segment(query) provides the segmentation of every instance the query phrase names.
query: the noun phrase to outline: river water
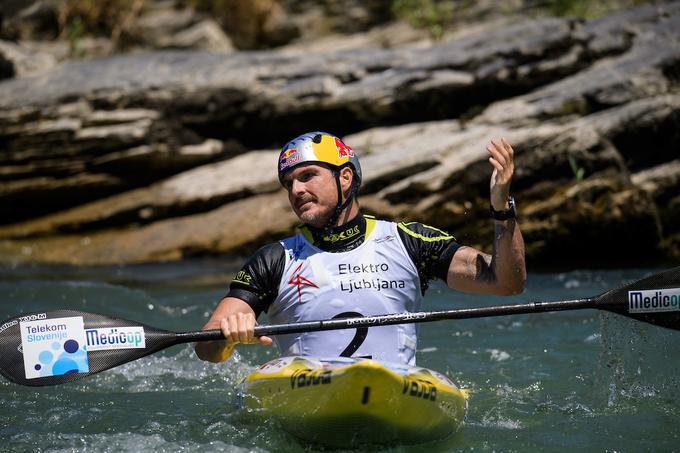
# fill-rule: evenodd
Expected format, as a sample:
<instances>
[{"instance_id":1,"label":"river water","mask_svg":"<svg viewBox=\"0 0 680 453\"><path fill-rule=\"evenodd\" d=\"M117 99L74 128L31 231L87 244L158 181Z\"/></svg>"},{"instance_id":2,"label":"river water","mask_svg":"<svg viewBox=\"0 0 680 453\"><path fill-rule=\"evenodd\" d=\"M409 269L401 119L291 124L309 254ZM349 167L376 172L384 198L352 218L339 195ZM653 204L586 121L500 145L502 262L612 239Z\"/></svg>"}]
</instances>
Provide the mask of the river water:
<instances>
[{"instance_id":1,"label":"river water","mask_svg":"<svg viewBox=\"0 0 680 453\"><path fill-rule=\"evenodd\" d=\"M445 440L413 446L394 446L376 451L411 452L488 451L668 451L680 451L680 333L603 312L582 310L576 311L428 323L420 326L418 364L444 373L472 392L467 420L457 434ZM174 452L295 452L312 451L281 430L273 421L259 422L231 407L236 384L257 365L276 356L275 349L243 345L227 363L213 366L195 359L191 346L184 344L79 381L55 387L28 388L0 379L0 451ZM179 331L200 329L234 272L233 263L200 261L170 264L112 268L6 267L0 270L0 321L21 313L62 308L70 308L131 319L157 327ZM597 295L621 284L654 273L653 268L537 274L530 273L526 293L510 298L479 297L452 292L437 282L426 294L425 311L503 303L570 299Z\"/></svg>"}]
</instances>

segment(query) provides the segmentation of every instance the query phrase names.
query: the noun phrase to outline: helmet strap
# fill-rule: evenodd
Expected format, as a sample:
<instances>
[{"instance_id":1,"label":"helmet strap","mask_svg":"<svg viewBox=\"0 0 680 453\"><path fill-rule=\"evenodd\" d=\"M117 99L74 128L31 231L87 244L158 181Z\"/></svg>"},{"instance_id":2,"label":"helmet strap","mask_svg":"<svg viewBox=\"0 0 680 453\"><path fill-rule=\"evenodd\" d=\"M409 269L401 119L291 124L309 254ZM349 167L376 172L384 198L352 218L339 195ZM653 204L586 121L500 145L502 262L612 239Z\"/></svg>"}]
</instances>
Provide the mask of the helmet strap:
<instances>
[{"instance_id":1,"label":"helmet strap","mask_svg":"<svg viewBox=\"0 0 680 453\"><path fill-rule=\"evenodd\" d=\"M340 181L340 175L338 171L332 170L334 171L337 190L338 200L334 213L329 219L324 229L324 234L328 234L334 227L341 214L350 204L356 193L355 175L353 174L352 183L347 198L343 203L342 198L342 191Z\"/></svg>"}]
</instances>

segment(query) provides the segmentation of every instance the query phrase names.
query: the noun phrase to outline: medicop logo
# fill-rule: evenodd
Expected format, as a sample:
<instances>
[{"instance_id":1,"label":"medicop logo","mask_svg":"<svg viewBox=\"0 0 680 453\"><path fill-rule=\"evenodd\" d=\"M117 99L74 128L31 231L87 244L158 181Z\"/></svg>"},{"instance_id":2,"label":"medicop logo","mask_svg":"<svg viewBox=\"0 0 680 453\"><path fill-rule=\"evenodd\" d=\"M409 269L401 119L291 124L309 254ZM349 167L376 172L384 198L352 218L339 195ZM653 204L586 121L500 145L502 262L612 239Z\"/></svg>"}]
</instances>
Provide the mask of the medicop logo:
<instances>
[{"instance_id":1,"label":"medicop logo","mask_svg":"<svg viewBox=\"0 0 680 453\"><path fill-rule=\"evenodd\" d=\"M629 313L661 312L672 311L680 311L680 288L671 288L667 289L658 289L634 291L629 291L628 294Z\"/></svg>"},{"instance_id":2,"label":"medicop logo","mask_svg":"<svg viewBox=\"0 0 680 453\"><path fill-rule=\"evenodd\" d=\"M93 329L88 329L85 331L87 343L87 350L91 352L99 350L128 349L146 348L144 330L142 326L135 326L133 327L117 327Z\"/></svg>"},{"instance_id":3,"label":"medicop logo","mask_svg":"<svg viewBox=\"0 0 680 453\"><path fill-rule=\"evenodd\" d=\"M31 321L21 321L20 328L26 380L30 379L75 373L89 372L84 324L82 316Z\"/></svg>"}]
</instances>

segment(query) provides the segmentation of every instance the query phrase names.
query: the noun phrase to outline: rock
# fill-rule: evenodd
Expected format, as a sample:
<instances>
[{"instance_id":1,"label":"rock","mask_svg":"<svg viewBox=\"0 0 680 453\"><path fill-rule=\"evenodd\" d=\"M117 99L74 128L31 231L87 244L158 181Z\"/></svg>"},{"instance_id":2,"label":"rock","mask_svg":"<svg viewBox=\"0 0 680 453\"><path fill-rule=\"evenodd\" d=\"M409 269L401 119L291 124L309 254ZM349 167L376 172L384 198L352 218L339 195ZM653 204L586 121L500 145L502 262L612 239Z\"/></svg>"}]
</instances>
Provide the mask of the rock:
<instances>
[{"instance_id":1,"label":"rock","mask_svg":"<svg viewBox=\"0 0 680 453\"><path fill-rule=\"evenodd\" d=\"M291 43L276 50L286 55L306 55L312 53L321 53L354 51L367 48L391 48L413 46L425 47L432 44L431 40L426 31L415 29L402 22L397 22L376 26L365 33L324 35L314 39Z\"/></svg>"},{"instance_id":2,"label":"rock","mask_svg":"<svg viewBox=\"0 0 680 453\"><path fill-rule=\"evenodd\" d=\"M345 49L349 46L354 49L360 49L342 38L355 42L364 40L363 35L370 34L385 25L389 26L393 16L391 9L392 2L381 0L345 0L341 1L333 0L282 0L281 4L288 16L288 20L295 28L295 41L291 46L300 48L304 52L305 46L311 46L310 51L317 51L320 47L330 51ZM328 35L338 38L338 47L333 48L327 39ZM386 39L402 39L395 34ZM408 30L400 29L408 34L412 33L411 26Z\"/></svg>"},{"instance_id":3,"label":"rock","mask_svg":"<svg viewBox=\"0 0 680 453\"><path fill-rule=\"evenodd\" d=\"M640 265L650 265L660 258L661 231L654 203L643 191L629 185L614 174L610 177L594 178L577 183L563 192L555 195L542 202L527 206L524 211L527 219L521 226L528 245L526 252L532 259L552 267L572 266L576 263L585 263L589 266L601 266L613 262L623 255L634 257L628 262Z\"/></svg>"},{"instance_id":4,"label":"rock","mask_svg":"<svg viewBox=\"0 0 680 453\"><path fill-rule=\"evenodd\" d=\"M642 190L653 199L659 212L660 220L664 233L677 232L677 227L680 223L680 192L678 189L680 186L680 158L667 163L665 163L639 172L632 175L632 180L633 184Z\"/></svg>"},{"instance_id":5,"label":"rock","mask_svg":"<svg viewBox=\"0 0 680 453\"><path fill-rule=\"evenodd\" d=\"M130 35L129 39L136 42L141 46L159 49L169 48L178 49L197 49L221 52L229 52L234 49L230 39L216 22L191 8L177 9L174 2L157 2L150 5L134 23L128 33Z\"/></svg>"},{"instance_id":6,"label":"rock","mask_svg":"<svg viewBox=\"0 0 680 453\"><path fill-rule=\"evenodd\" d=\"M426 222L452 231L460 242L488 250L493 232L488 217L488 187L491 170L484 147L492 139L506 137L516 150L516 172L511 192L517 197L530 266L565 265L636 264L680 251L676 163L680 147L678 86L680 62L680 1L646 6L598 20L537 19L459 34L456 39L425 46L415 42L403 47L303 53L291 47L282 51L217 53L190 51L149 52L66 63L34 76L20 76L0 83L0 209L7 224L0 227L0 259L96 264L174 259L198 255L246 253L277 236L287 234L295 222L275 175L276 148L304 130L325 129L342 136L361 155L364 178L360 201L367 210L382 217ZM54 198L71 204L52 213L41 201L47 189Z\"/></svg>"},{"instance_id":7,"label":"rock","mask_svg":"<svg viewBox=\"0 0 680 453\"><path fill-rule=\"evenodd\" d=\"M158 41L157 48L164 48L189 49L200 49L218 52L230 52L234 50L231 40L228 37L222 30L217 23L211 20L204 20L187 29Z\"/></svg>"},{"instance_id":8,"label":"rock","mask_svg":"<svg viewBox=\"0 0 680 453\"><path fill-rule=\"evenodd\" d=\"M2 29L3 39L10 39L14 40L43 38L52 39L56 36L56 20L54 8L50 1L46 0L7 0L2 2L2 17L0 17Z\"/></svg>"},{"instance_id":9,"label":"rock","mask_svg":"<svg viewBox=\"0 0 680 453\"><path fill-rule=\"evenodd\" d=\"M19 210L29 212L48 212L68 208L73 204L74 200L97 199L127 188L127 184L119 178L105 174L82 173L60 178L43 176L28 178L17 181L3 182L0 191L0 198L4 209L0 214L5 218L13 218ZM25 200L36 200L27 205Z\"/></svg>"},{"instance_id":10,"label":"rock","mask_svg":"<svg viewBox=\"0 0 680 453\"><path fill-rule=\"evenodd\" d=\"M655 199L662 203L667 201L680 195L677 190L680 185L680 160L677 159L670 162L654 167L648 169L632 175L632 182L646 192Z\"/></svg>"},{"instance_id":11,"label":"rock","mask_svg":"<svg viewBox=\"0 0 680 453\"><path fill-rule=\"evenodd\" d=\"M240 152L241 148L238 144L211 139L200 142L193 132L173 127L174 122L166 119L154 110L135 108L111 110L95 110L89 102L78 101L44 109L37 117L35 110L23 108L0 117L0 133L4 134L4 148L0 156L0 175L12 189L0 193L0 210L4 223L20 220L72 206L148 184L184 170ZM60 203L36 203L31 201L36 194L43 194L47 186L51 190L51 199L59 199ZM79 181L84 184L80 191L76 186ZM95 188L96 181L101 181L101 188Z\"/></svg>"},{"instance_id":12,"label":"rock","mask_svg":"<svg viewBox=\"0 0 680 453\"><path fill-rule=\"evenodd\" d=\"M459 169L465 169L469 164L486 159L485 140L493 136L498 136L507 130L482 128L471 130L463 129L456 120L421 124L416 128L408 126L406 131L402 131L398 128L378 129L360 134L372 149L379 148L380 152L372 152L367 158L363 158L366 175L375 174L375 180L369 180L364 192L381 190L379 195L391 202L411 202L420 196L443 190L444 179L438 176L448 171L443 168L451 165Z\"/></svg>"},{"instance_id":13,"label":"rock","mask_svg":"<svg viewBox=\"0 0 680 453\"><path fill-rule=\"evenodd\" d=\"M15 68L13 63L2 54L0 54L0 80L14 77L15 73Z\"/></svg>"},{"instance_id":14,"label":"rock","mask_svg":"<svg viewBox=\"0 0 680 453\"><path fill-rule=\"evenodd\" d=\"M291 211L284 192L247 199L225 205L212 211L187 218L183 217L168 219L148 225L120 230L101 230L87 234L58 236L24 240L0 241L0 260L6 261L19 260L36 260L44 262L84 265L119 263L133 263L153 261L174 260L195 256L218 255L226 253L244 253L262 245L263 241L270 240L289 234L297 220Z\"/></svg>"},{"instance_id":15,"label":"rock","mask_svg":"<svg viewBox=\"0 0 680 453\"><path fill-rule=\"evenodd\" d=\"M250 1L232 0L224 0L218 3L208 3L209 14L216 19L231 39L237 49L260 49L283 45L291 41L299 35L298 27L289 18L285 10L277 0L254 0Z\"/></svg>"},{"instance_id":16,"label":"rock","mask_svg":"<svg viewBox=\"0 0 680 453\"><path fill-rule=\"evenodd\" d=\"M674 159L679 155L680 131L677 126L680 122L680 94L657 96L629 103L619 109L611 109L586 117L588 122L602 135L608 137L624 158L626 167L633 173Z\"/></svg>"},{"instance_id":17,"label":"rock","mask_svg":"<svg viewBox=\"0 0 680 453\"><path fill-rule=\"evenodd\" d=\"M26 44L20 45L5 41L0 41L0 61L5 61L2 66L6 69L0 69L0 78L10 78L16 76L22 76L44 72L54 67L57 63L56 58L51 54L37 50L31 51L30 47Z\"/></svg>"},{"instance_id":18,"label":"rock","mask_svg":"<svg viewBox=\"0 0 680 453\"><path fill-rule=\"evenodd\" d=\"M204 18L201 14L190 8L177 9L174 1L162 1L160 2L152 2L143 9L141 14L134 22L129 31L131 38L153 46L164 38L173 35L189 28Z\"/></svg>"},{"instance_id":19,"label":"rock","mask_svg":"<svg viewBox=\"0 0 680 453\"><path fill-rule=\"evenodd\" d=\"M278 153L271 151L255 151L219 163L204 165L165 180L160 183L96 201L56 214L0 228L0 238L32 237L67 232L85 233L90 229L122 227L131 224L145 224L171 217L204 212L228 202L259 194L264 194L277 191L280 187L275 171Z\"/></svg>"},{"instance_id":20,"label":"rock","mask_svg":"<svg viewBox=\"0 0 680 453\"><path fill-rule=\"evenodd\" d=\"M482 248L487 247L492 231L487 219L489 167L484 146L489 139L504 136L514 145L517 171L513 183L513 192L518 198L525 239L531 246L526 253L533 262L549 262L551 252L559 256L568 253L568 249L552 249L552 243L572 244L573 240L564 238L571 231L589 230L583 240L592 243L593 250L604 250L606 245L597 246L597 235L607 235L606 251L590 262L603 263L616 254L616 245L631 240L630 228L638 226L646 237L634 245L650 259L658 259L661 231L674 230L668 210L663 207L669 195L659 195L669 190L676 197L677 181L674 165L663 165L653 171L637 174L632 185L627 160L612 143L620 132L636 124L645 125L640 116L657 125L674 120L677 99L673 96L663 96L636 102L567 122L547 122L538 127L503 129L476 123L463 129L456 121L441 122L425 125L372 130L346 138L349 143L366 142L374 150L364 161L368 168L374 155L378 163L382 152L399 160L399 145L419 156L425 165L431 158L437 163L408 176L397 178L362 200L371 212L391 218L406 218L440 226L454 233L459 240ZM584 172L582 182L573 170L570 159ZM626 203L637 203L630 215L626 214ZM654 178L660 178L659 189L649 181ZM368 174L379 171L364 170Z\"/></svg>"},{"instance_id":21,"label":"rock","mask_svg":"<svg viewBox=\"0 0 680 453\"><path fill-rule=\"evenodd\" d=\"M534 91L529 94L496 104L477 119L482 122L507 123L512 121L535 122L542 118L577 114L583 115L644 98L672 92L672 79L667 76L668 68L677 65L680 59L678 42L680 38L680 3L672 3L659 10L651 7L614 15L608 21L629 19L637 22L639 27L649 26L646 32L637 34L635 39L620 39L620 46L614 46L618 55L606 58L572 76ZM615 22L609 22L609 26L601 28L599 20L588 27L591 31L585 35L611 33ZM603 52L599 45L594 52L597 56ZM626 33L628 29L619 27L619 34Z\"/></svg>"}]
</instances>

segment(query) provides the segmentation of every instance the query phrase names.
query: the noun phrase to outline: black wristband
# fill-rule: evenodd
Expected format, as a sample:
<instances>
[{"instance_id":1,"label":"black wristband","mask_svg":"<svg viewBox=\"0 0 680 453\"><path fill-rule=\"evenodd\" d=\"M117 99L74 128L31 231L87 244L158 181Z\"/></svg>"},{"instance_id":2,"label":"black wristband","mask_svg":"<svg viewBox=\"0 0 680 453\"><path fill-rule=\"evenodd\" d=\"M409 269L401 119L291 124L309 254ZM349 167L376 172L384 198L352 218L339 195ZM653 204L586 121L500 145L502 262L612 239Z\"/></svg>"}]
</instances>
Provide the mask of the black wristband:
<instances>
[{"instance_id":1,"label":"black wristband","mask_svg":"<svg viewBox=\"0 0 680 453\"><path fill-rule=\"evenodd\" d=\"M509 208L505 210L498 211L494 210L493 206L490 206L491 217L496 220L502 221L510 219L515 219L517 215L515 201L513 197L508 197L508 202Z\"/></svg>"}]
</instances>

